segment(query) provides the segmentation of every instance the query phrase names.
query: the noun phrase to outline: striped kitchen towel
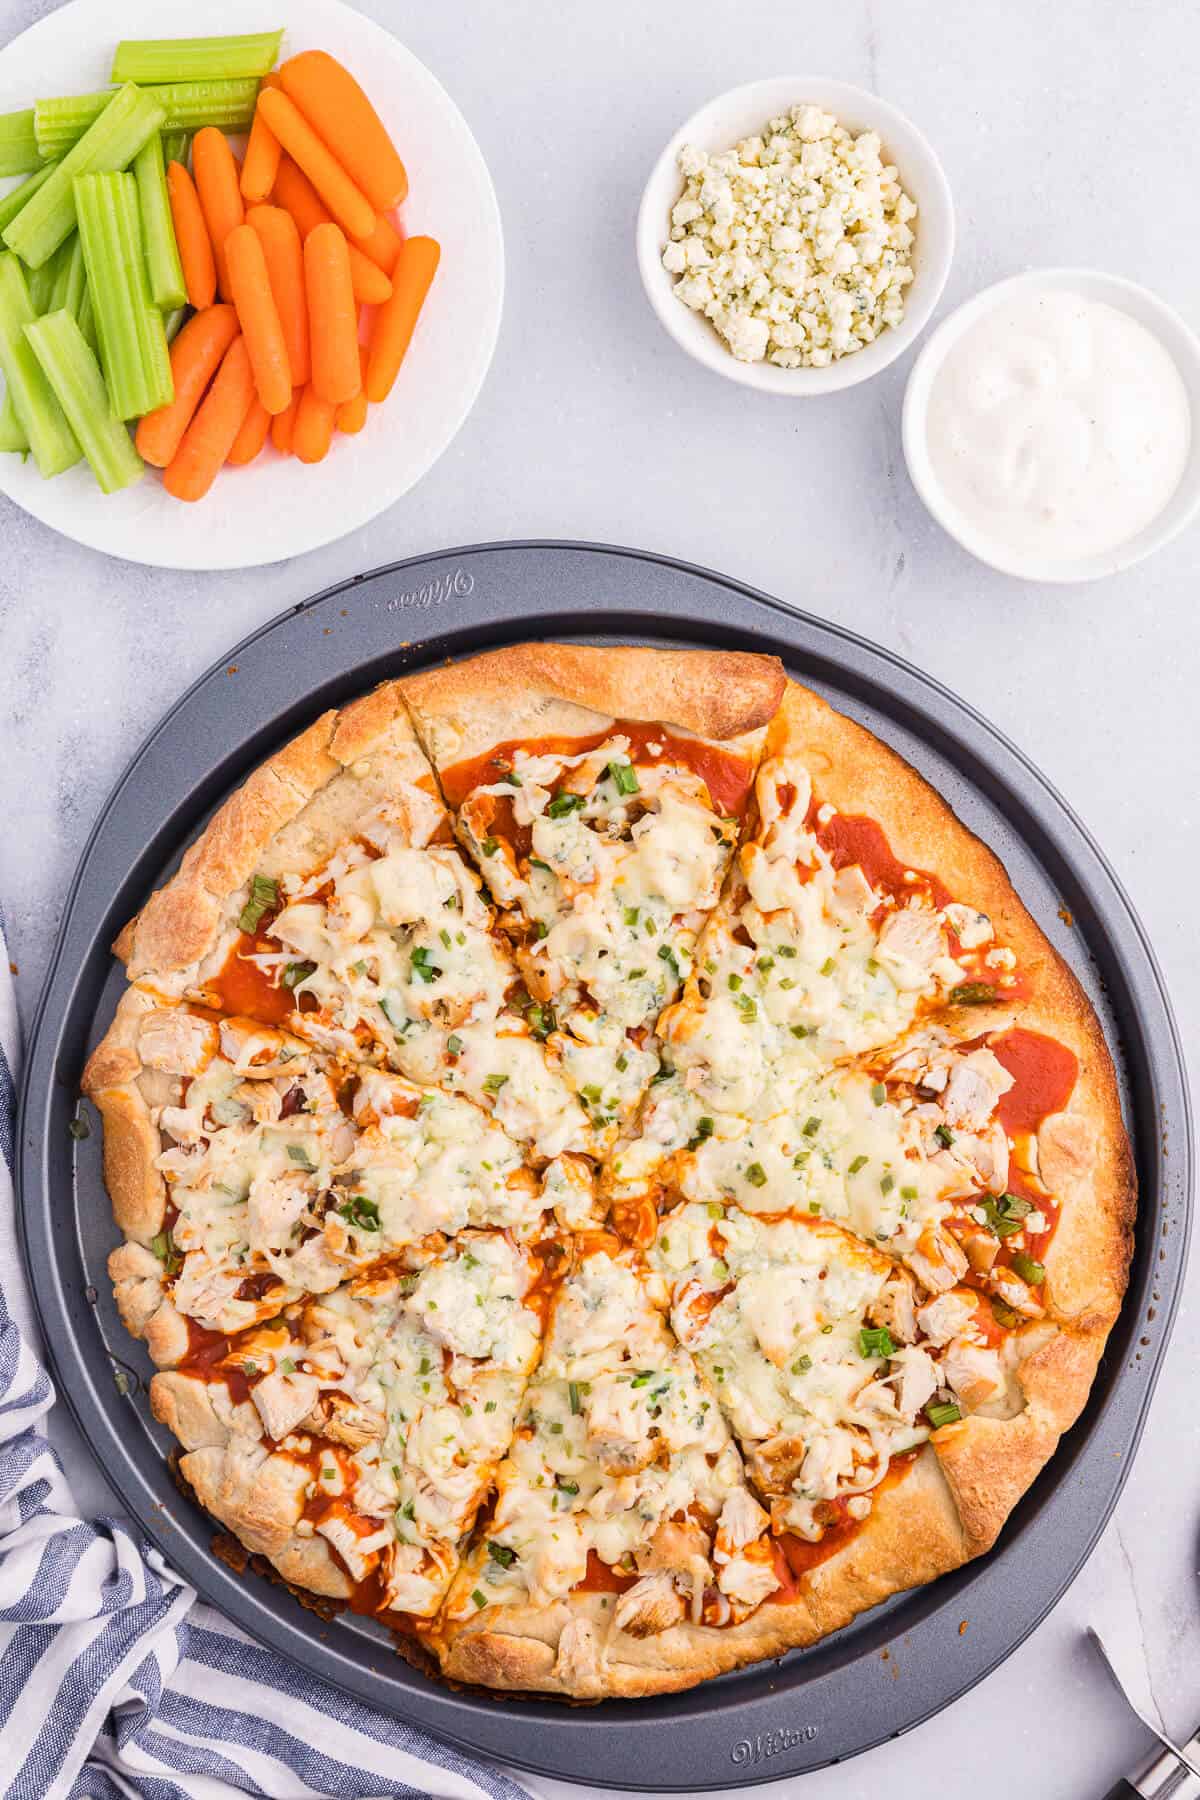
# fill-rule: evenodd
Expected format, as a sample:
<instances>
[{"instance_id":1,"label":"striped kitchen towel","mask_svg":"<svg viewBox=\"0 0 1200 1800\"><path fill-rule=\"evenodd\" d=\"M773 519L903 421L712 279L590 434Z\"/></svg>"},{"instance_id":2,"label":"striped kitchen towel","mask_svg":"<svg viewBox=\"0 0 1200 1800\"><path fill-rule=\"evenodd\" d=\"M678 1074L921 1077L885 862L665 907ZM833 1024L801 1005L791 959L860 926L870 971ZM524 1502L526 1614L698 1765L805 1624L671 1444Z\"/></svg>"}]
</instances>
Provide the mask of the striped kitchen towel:
<instances>
[{"instance_id":1,"label":"striped kitchen towel","mask_svg":"<svg viewBox=\"0 0 1200 1800\"><path fill-rule=\"evenodd\" d=\"M109 1517L86 1523L76 1513L57 1455L37 1429L56 1399L49 1378L32 1349L29 1304L16 1245L12 1185L18 1033L11 977L0 928L0 1503L0 1790L12 1800L221 1800L232 1795L386 1797L529 1800L518 1783L395 1718L373 1711L256 1644L205 1605L129 1522Z\"/></svg>"}]
</instances>

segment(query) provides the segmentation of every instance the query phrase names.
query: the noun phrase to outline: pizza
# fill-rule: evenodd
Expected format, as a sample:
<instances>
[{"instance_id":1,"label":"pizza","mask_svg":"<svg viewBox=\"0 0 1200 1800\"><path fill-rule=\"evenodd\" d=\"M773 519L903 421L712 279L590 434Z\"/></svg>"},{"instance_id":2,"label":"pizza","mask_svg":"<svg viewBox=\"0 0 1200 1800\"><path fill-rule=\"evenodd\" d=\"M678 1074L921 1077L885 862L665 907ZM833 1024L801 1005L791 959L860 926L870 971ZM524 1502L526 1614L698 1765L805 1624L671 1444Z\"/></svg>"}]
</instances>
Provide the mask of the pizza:
<instances>
[{"instance_id":1,"label":"pizza","mask_svg":"<svg viewBox=\"0 0 1200 1800\"><path fill-rule=\"evenodd\" d=\"M119 1312L155 1364L149 1403L178 1441L177 1473L203 1509L297 1592L380 1619L410 1653L454 1681L589 1700L671 1691L820 1638L895 1592L932 1580L986 1550L1082 1408L1124 1293L1136 1196L1113 1068L1095 1012L987 849L909 765L762 655L733 652L526 643L392 681L317 720L232 793L117 941L129 982L82 1082L103 1117L106 1179L122 1240L109 1262Z\"/></svg>"}]
</instances>

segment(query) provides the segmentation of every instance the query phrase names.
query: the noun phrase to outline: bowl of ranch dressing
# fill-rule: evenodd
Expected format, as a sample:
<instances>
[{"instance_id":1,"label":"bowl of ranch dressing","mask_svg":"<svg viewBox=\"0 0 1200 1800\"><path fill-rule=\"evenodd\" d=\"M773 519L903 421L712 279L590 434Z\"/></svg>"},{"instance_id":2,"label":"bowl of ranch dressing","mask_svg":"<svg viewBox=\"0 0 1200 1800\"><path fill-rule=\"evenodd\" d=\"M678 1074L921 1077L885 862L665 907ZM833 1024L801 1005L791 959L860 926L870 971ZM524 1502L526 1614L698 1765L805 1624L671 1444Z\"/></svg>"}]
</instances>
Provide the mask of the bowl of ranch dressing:
<instances>
[{"instance_id":1,"label":"bowl of ranch dressing","mask_svg":"<svg viewBox=\"0 0 1200 1800\"><path fill-rule=\"evenodd\" d=\"M1099 271L1058 269L1029 272L986 288L942 323L920 353L907 384L903 417L903 445L910 476L930 512L967 550L996 569L1034 581L1071 582L1098 578L1130 566L1167 542L1193 518L1200 504L1200 342L1177 314L1139 285Z\"/></svg>"}]
</instances>

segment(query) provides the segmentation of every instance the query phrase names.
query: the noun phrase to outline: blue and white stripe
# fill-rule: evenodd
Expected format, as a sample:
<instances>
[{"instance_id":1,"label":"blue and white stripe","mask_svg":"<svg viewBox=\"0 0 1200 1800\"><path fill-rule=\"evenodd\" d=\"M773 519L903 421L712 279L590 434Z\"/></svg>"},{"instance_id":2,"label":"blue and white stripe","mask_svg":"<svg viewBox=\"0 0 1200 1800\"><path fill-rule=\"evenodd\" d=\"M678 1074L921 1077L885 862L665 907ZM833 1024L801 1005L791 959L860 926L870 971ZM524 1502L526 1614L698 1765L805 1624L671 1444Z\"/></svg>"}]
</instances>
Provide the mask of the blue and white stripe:
<instances>
[{"instance_id":1,"label":"blue and white stripe","mask_svg":"<svg viewBox=\"0 0 1200 1800\"><path fill-rule=\"evenodd\" d=\"M58 1457L38 1429L56 1398L49 1379L9 1309L29 1318L15 1246L12 1180L18 1033L12 984L0 929L0 1430L0 1788L9 1800L214 1800L245 1794L300 1800L309 1796L530 1800L517 1782L392 1717L371 1710L261 1647L203 1604L127 1521L108 1517L85 1523L76 1513Z\"/></svg>"}]
</instances>

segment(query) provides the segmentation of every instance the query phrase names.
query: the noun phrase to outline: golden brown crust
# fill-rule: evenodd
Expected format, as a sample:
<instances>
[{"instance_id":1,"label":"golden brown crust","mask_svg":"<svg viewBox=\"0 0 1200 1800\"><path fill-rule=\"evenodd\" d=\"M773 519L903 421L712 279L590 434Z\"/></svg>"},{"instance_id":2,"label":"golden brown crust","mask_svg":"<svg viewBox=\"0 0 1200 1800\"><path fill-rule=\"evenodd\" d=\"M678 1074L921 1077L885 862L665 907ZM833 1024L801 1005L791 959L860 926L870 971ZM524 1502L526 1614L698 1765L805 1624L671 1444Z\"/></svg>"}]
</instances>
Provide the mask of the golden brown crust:
<instances>
[{"instance_id":1,"label":"golden brown crust","mask_svg":"<svg viewBox=\"0 0 1200 1800\"><path fill-rule=\"evenodd\" d=\"M104 1125L104 1177L118 1226L127 1236L146 1244L162 1229L166 1202L165 1184L154 1163L160 1150L159 1135L152 1121L150 1109L137 1083L142 1067L136 1044L142 1020L157 1004L150 996L131 989L123 995L109 1029L88 1060L81 1083L82 1089L100 1111Z\"/></svg>"},{"instance_id":2,"label":"golden brown crust","mask_svg":"<svg viewBox=\"0 0 1200 1800\"><path fill-rule=\"evenodd\" d=\"M531 643L513 646L403 679L402 687L424 744L439 771L479 754L499 742L550 735L586 736L621 718L676 726L706 738L726 742L760 730L776 712L786 679L777 658L750 653Z\"/></svg>"}]
</instances>

